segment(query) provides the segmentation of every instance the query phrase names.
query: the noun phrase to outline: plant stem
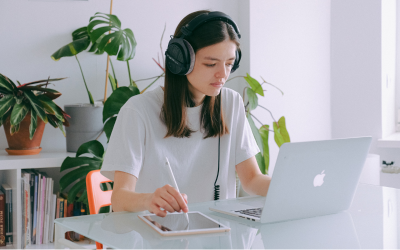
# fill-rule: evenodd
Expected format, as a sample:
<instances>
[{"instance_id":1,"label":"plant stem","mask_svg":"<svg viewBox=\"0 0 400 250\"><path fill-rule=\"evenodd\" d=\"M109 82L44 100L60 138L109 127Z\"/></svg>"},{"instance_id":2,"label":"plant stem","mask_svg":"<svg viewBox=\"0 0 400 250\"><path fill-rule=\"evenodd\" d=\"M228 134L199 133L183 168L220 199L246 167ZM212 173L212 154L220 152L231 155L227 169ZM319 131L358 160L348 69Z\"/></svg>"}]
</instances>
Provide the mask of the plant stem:
<instances>
[{"instance_id":1,"label":"plant stem","mask_svg":"<svg viewBox=\"0 0 400 250\"><path fill-rule=\"evenodd\" d=\"M155 82L165 74L163 73L160 75L151 83L143 90L139 93L141 94L146 91L149 87L153 85L154 83Z\"/></svg>"},{"instance_id":2,"label":"plant stem","mask_svg":"<svg viewBox=\"0 0 400 250\"><path fill-rule=\"evenodd\" d=\"M129 60L127 60L127 64L129 76L129 80L130 86L133 86L131 75L130 69Z\"/></svg>"},{"instance_id":3,"label":"plant stem","mask_svg":"<svg viewBox=\"0 0 400 250\"><path fill-rule=\"evenodd\" d=\"M76 55L75 56L75 57L77 61L80 68L80 69L83 79L88 95L89 96L90 104L94 105L94 101L87 86L87 84L82 70L81 65Z\"/></svg>"},{"instance_id":4,"label":"plant stem","mask_svg":"<svg viewBox=\"0 0 400 250\"><path fill-rule=\"evenodd\" d=\"M243 94L242 99L243 97L243 103L245 99L245 90L249 87L246 86L243 90ZM247 105L246 104L246 106L247 106Z\"/></svg>"},{"instance_id":5,"label":"plant stem","mask_svg":"<svg viewBox=\"0 0 400 250\"><path fill-rule=\"evenodd\" d=\"M115 81L117 81L116 77L115 72L111 58L110 59L110 63L112 70Z\"/></svg>"},{"instance_id":6,"label":"plant stem","mask_svg":"<svg viewBox=\"0 0 400 250\"><path fill-rule=\"evenodd\" d=\"M257 105L260 107L266 110L270 113L271 116L274 121L275 122L276 122L275 118L273 116L271 111L264 107L260 105Z\"/></svg>"},{"instance_id":7,"label":"plant stem","mask_svg":"<svg viewBox=\"0 0 400 250\"><path fill-rule=\"evenodd\" d=\"M226 81L227 82L231 80L239 77L243 77L243 78L247 76L236 76L232 78L231 78Z\"/></svg>"},{"instance_id":8,"label":"plant stem","mask_svg":"<svg viewBox=\"0 0 400 250\"><path fill-rule=\"evenodd\" d=\"M141 81L155 79L153 78L158 78L161 76L157 76L153 77L144 79L135 80L135 82Z\"/></svg>"},{"instance_id":9,"label":"plant stem","mask_svg":"<svg viewBox=\"0 0 400 250\"><path fill-rule=\"evenodd\" d=\"M274 87L279 90L282 94L283 95L284 95L283 91L279 89L279 88L272 84L267 82L260 76L261 78L264 82L265 83L266 83Z\"/></svg>"},{"instance_id":10,"label":"plant stem","mask_svg":"<svg viewBox=\"0 0 400 250\"><path fill-rule=\"evenodd\" d=\"M262 127L266 126L262 124L262 122L257 119L254 115L250 113L251 116L261 124L261 126L264 126ZM265 129L269 131L274 132L273 130L270 130L265 127L266 128Z\"/></svg>"}]
</instances>

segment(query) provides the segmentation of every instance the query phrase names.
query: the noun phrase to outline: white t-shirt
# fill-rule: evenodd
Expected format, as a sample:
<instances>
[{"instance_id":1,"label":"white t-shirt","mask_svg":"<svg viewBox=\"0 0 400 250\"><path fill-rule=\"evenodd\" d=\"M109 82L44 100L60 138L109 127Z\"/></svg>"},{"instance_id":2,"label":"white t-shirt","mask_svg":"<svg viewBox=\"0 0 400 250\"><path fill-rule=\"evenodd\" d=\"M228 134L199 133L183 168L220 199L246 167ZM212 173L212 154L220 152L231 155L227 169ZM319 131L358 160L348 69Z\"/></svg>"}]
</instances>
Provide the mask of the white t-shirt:
<instances>
[{"instance_id":1,"label":"white t-shirt","mask_svg":"<svg viewBox=\"0 0 400 250\"><path fill-rule=\"evenodd\" d=\"M165 167L165 157L168 158L180 192L187 194L189 203L214 200L214 184L218 169L218 137L204 139L203 129L200 131L200 116L202 105L191 108L187 108L188 122L189 127L195 131L190 138L165 137L167 129L160 116L164 98L164 93L161 87L130 98L120 110L111 136L101 169L101 173L106 177L114 181L114 170L128 173L138 177L135 192L140 193L152 193L158 188L170 183ZM236 198L235 166L257 154L259 150L245 115L244 105L240 95L236 92L227 88L222 88L222 102L225 121L230 133L220 137L220 169L217 183L220 187L220 199Z\"/></svg>"}]
</instances>

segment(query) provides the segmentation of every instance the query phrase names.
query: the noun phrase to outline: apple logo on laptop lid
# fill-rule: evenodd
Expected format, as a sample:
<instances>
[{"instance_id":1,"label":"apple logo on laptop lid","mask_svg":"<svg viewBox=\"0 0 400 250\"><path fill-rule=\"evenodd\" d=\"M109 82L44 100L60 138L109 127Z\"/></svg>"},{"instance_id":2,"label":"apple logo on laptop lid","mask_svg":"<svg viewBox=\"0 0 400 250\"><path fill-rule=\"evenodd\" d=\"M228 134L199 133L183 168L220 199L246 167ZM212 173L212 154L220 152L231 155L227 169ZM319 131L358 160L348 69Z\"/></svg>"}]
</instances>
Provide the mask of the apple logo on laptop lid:
<instances>
[{"instance_id":1,"label":"apple logo on laptop lid","mask_svg":"<svg viewBox=\"0 0 400 250\"><path fill-rule=\"evenodd\" d=\"M321 174L316 175L313 182L315 188L316 187L321 186L324 182L324 178L325 176L324 171L325 171L324 169L321 173Z\"/></svg>"}]
</instances>

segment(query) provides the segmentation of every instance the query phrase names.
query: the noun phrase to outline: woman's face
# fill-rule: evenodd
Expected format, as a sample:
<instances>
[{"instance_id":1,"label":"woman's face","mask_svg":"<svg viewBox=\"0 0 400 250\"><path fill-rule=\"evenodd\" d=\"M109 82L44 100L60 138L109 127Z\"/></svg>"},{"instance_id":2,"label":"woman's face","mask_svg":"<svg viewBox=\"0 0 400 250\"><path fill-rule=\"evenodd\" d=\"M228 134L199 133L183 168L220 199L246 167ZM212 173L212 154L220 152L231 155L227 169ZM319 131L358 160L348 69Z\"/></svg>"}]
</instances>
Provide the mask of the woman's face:
<instances>
[{"instance_id":1,"label":"woman's face","mask_svg":"<svg viewBox=\"0 0 400 250\"><path fill-rule=\"evenodd\" d=\"M206 95L209 96L217 96L228 78L235 60L236 48L237 50L236 44L230 40L225 40L225 41L199 49L196 53L195 60L195 64L192 72L187 75L187 78L189 82L189 89L193 96L196 106L200 105L203 101Z\"/></svg>"}]
</instances>

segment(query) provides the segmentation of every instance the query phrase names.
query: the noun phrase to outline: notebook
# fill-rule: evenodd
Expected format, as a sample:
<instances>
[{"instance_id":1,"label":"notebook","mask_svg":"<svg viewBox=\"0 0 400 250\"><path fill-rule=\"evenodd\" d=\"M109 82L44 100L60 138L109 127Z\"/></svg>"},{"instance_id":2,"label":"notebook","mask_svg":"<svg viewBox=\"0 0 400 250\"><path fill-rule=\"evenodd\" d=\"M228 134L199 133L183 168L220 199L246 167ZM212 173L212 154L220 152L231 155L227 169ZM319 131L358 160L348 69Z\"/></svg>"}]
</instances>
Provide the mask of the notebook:
<instances>
[{"instance_id":1,"label":"notebook","mask_svg":"<svg viewBox=\"0 0 400 250\"><path fill-rule=\"evenodd\" d=\"M346 210L350 207L369 149L372 139L371 137L352 138L292 143L285 143L280 148L274 171L267 195L264 200L256 199L242 200L232 205L222 201L217 201L209 208L210 210L264 223L268 223L298 219L306 218L336 213Z\"/></svg>"}]
</instances>

